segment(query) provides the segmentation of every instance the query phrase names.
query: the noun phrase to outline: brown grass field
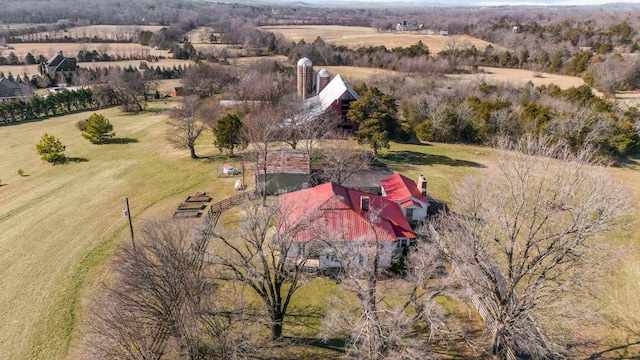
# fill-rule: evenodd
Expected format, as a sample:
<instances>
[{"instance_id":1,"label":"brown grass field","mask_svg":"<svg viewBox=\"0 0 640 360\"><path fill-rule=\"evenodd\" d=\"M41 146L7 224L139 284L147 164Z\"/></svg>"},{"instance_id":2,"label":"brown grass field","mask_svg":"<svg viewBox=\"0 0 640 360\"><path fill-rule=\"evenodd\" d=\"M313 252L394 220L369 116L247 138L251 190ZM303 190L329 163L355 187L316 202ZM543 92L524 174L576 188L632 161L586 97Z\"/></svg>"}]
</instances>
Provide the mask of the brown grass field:
<instances>
[{"instance_id":1,"label":"brown grass field","mask_svg":"<svg viewBox=\"0 0 640 360\"><path fill-rule=\"evenodd\" d=\"M465 35L441 36L425 31L420 34L405 32L379 32L375 29L367 27L357 27L326 25L302 25L300 26L266 26L261 29L278 33L295 42L302 40L306 42L312 42L318 37L322 38L327 44L341 45L353 48L383 45L389 49L397 47L406 47L416 44L421 41L427 46L433 55L445 49L449 44L455 43L457 47L467 48L473 45L481 51L491 43Z\"/></svg>"},{"instance_id":2,"label":"brown grass field","mask_svg":"<svg viewBox=\"0 0 640 360\"><path fill-rule=\"evenodd\" d=\"M133 36L137 36L140 32L144 30L156 32L163 28L163 26L152 26L148 25L142 26L105 25L104 25L93 25L89 26L74 27L64 30L52 31L36 33L32 35L24 35L19 38L26 40L34 38L38 38L45 39L46 37L55 38L62 38L67 36L73 39L89 37L90 38L96 37L109 40L121 40L124 38L129 38ZM25 24L23 27L27 27Z\"/></svg>"},{"instance_id":3,"label":"brown grass field","mask_svg":"<svg viewBox=\"0 0 640 360\"><path fill-rule=\"evenodd\" d=\"M33 54L36 57L41 54L47 58L56 54L61 51L67 56L75 58L80 50L96 51L100 52L103 50L113 56L120 56L127 57L133 55L140 55L144 56L148 55L168 57L172 55L165 50L156 50L150 47L135 43L18 43L9 45L14 49L3 50L0 55L7 56L10 52L14 52L21 59L29 53Z\"/></svg>"}]
</instances>

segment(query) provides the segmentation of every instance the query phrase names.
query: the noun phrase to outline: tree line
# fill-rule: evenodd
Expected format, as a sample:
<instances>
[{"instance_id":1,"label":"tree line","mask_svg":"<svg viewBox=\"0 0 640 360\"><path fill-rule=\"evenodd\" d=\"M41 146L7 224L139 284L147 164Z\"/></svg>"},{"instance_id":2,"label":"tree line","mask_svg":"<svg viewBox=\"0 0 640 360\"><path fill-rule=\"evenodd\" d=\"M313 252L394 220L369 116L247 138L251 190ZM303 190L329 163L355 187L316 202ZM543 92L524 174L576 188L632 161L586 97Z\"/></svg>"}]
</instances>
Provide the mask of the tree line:
<instances>
[{"instance_id":1,"label":"tree line","mask_svg":"<svg viewBox=\"0 0 640 360\"><path fill-rule=\"evenodd\" d=\"M0 123L6 124L26 120L49 116L55 116L67 114L72 112L90 109L96 106L93 96L92 90L87 88L71 91L65 90L52 93L44 97L36 95L27 101L19 100L12 100L4 102L0 102Z\"/></svg>"}]
</instances>

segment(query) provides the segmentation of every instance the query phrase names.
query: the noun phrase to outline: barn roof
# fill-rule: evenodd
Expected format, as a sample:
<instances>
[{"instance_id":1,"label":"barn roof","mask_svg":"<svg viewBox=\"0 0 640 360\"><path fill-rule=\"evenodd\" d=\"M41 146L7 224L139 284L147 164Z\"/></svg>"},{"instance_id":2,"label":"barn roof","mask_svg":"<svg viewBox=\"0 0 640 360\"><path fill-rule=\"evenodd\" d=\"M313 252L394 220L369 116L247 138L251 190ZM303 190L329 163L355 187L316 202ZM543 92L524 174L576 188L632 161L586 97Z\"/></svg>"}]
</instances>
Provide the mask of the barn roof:
<instances>
[{"instance_id":1,"label":"barn roof","mask_svg":"<svg viewBox=\"0 0 640 360\"><path fill-rule=\"evenodd\" d=\"M334 183L326 183L315 187L281 195L279 199L283 212L283 222L287 227L294 227L309 222L307 228L331 233L342 241L376 241L395 241L401 238L416 238L400 208L397 204L383 197L349 189ZM300 241L307 241L318 238L318 234L310 230L299 232L293 240ZM361 207L363 196L369 199L368 210ZM371 213L378 214L372 224L368 219Z\"/></svg>"},{"instance_id":2,"label":"barn roof","mask_svg":"<svg viewBox=\"0 0 640 360\"><path fill-rule=\"evenodd\" d=\"M284 173L291 174L310 174L310 163L309 154L305 151L289 149L283 150L268 151L266 158L266 164L261 153L259 156L258 167L258 173L262 173L266 165L266 174L280 174Z\"/></svg>"},{"instance_id":3,"label":"barn roof","mask_svg":"<svg viewBox=\"0 0 640 360\"><path fill-rule=\"evenodd\" d=\"M421 191L413 180L397 173L396 173L381 180L381 185L386 193L387 194L386 198L395 202L400 202L404 205L409 199L413 198L421 201L427 204L430 204L425 195L422 194ZM412 205L410 203L406 206Z\"/></svg>"},{"instance_id":4,"label":"barn roof","mask_svg":"<svg viewBox=\"0 0 640 360\"><path fill-rule=\"evenodd\" d=\"M336 100L343 99L350 99L357 100L361 98L350 86L342 77L339 73L326 85L318 95L319 100L323 111L326 111Z\"/></svg>"}]
</instances>

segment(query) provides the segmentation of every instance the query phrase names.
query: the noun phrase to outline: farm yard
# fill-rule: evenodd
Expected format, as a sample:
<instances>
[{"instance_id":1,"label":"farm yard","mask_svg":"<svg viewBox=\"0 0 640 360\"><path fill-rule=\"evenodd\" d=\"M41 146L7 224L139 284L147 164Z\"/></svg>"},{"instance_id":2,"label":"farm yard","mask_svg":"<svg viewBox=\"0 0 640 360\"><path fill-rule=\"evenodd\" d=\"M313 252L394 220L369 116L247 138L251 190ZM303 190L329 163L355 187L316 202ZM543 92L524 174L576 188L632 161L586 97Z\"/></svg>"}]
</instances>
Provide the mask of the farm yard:
<instances>
[{"instance_id":1,"label":"farm yard","mask_svg":"<svg viewBox=\"0 0 640 360\"><path fill-rule=\"evenodd\" d=\"M362 132L335 138L320 124L321 134L304 135L319 140L309 155L287 164L304 164L320 177L307 179L299 187L313 189L312 181L332 179L323 171L340 162L337 152L360 164L371 158L374 170L400 174L414 180L426 176L425 189L434 207L447 206L459 220L490 227L495 222L480 215L466 216L465 194L494 194L496 199L518 190L495 180L504 168L502 160L516 153L499 150L501 140L534 134L549 135L542 148L567 139L572 153L591 143L584 134L599 136L592 159L602 159L604 165L585 165L580 175L601 184L611 175L631 207L614 229L591 238L595 245L570 255L594 268L563 268L548 292L572 301L529 309L527 324L559 344L550 354L594 360L637 358L640 353L640 141L640 115L632 106L640 105L640 82L625 84L612 91L596 91L602 64L627 65L638 58L631 46L640 44L640 34L629 44L612 47L613 54L594 52L592 73L576 71L580 52L548 52L550 66L533 66L540 52L523 53L519 41L527 32L508 23L475 23L465 35L439 36L437 30L379 32L374 26L314 25L255 26L278 23L279 10L234 4L229 7L252 12L222 21L226 4L215 4L216 18L197 18L200 8L174 12L182 16L170 29L172 39L158 40L168 32L164 26L90 25L25 35L21 39L99 36L119 43L21 43L0 47L0 56L33 54L74 56L83 49L109 53L112 58L159 56L159 61L129 60L78 63L80 68L129 67L181 67L161 80L143 70L109 71L109 77L95 79L94 100L87 106L74 105L68 92L49 94L40 81L35 94L47 95L19 108L8 96L0 111L0 264L0 359L80 359L98 353L95 329L106 284L120 284L125 253L133 239L126 216L130 214L138 244L145 244L145 225L171 219L196 230L211 216L219 233L250 248L250 208L243 200L259 198L253 176L262 151L269 151L307 148L308 142L294 137L309 128L273 135L271 125L288 126L302 107L295 98L315 95L302 70L313 57L312 81L322 82L321 67L347 80L326 85L335 101L317 96L359 126L360 99L394 101L397 109L377 107L388 119L389 146L372 142ZM341 332L331 328L350 316L366 315L365 291L351 291L348 283L362 284L362 273L324 272L310 265L282 323L273 320L260 292L241 277L252 268L225 275L220 239L213 237L206 252L190 243L187 252L207 260L205 282L214 289L202 298L215 298L215 306L241 305L241 316L222 310L228 320L242 319L241 337L248 336L256 358L309 359L376 358L354 350L353 326ZM443 359L492 358L493 321L482 321L487 309L479 310L469 296L472 290L451 253L439 253L438 267L418 288L426 294L444 273L456 273L449 289L433 298L442 324L420 322L398 339L419 343L420 354L432 352ZM402 258L397 267L370 277L380 286L373 297L393 315L410 280L415 259ZM103 115L114 125L115 137L101 145L90 144L81 132L93 112ZM40 159L35 146L44 133L56 135L66 147L67 160L54 166ZM178 332L161 341L164 360L182 359L194 351ZM582 187L557 204L548 201L537 214L574 218L573 196L580 205ZM487 251L494 278L505 278L503 248ZM127 41L144 30L153 32L154 44L171 44L172 52ZM472 242L484 236L454 228L437 230L452 243L458 230L461 241ZM207 334L197 344L211 352L208 342L237 345L243 339ZM37 75L38 65L0 65L0 73ZM436 245L434 236L417 233L410 251L396 238L398 249L413 253L422 244ZM319 13L332 25L360 19L357 10L329 21L323 8ZM559 163L555 153L547 158L549 173L571 167L574 163ZM230 29L236 33L237 44L210 44ZM145 106L135 107L127 98L113 96L121 89L144 101ZM194 146L185 143L194 124L203 129ZM574 270L598 275L584 282L573 282ZM270 196L255 208L274 209L278 196ZM513 286L516 302L528 296L522 283ZM370 211L369 194L360 197L358 212ZM293 267L286 267L285 290L293 288ZM405 48L420 42L428 46L430 54ZM573 285L580 285L590 296L576 299ZM554 50L572 47L567 39L553 43ZM289 250L272 252L271 261L283 259ZM307 260L320 264L325 254L314 253ZM58 73L57 81L75 82L69 74ZM279 238L269 230L269 252ZM356 261L360 264L373 250L365 248ZM256 32L256 28L282 35L288 40ZM544 198L523 185L523 195ZM296 6L294 18L312 10ZM503 234L485 236L499 245ZM442 341L423 341L439 334L444 329ZM605 212L605 202L587 208ZM473 31L484 26L494 28L484 34ZM355 49L383 45L389 50ZM359 173L349 186L365 181ZM491 195L478 203L491 207ZM314 41L319 37L339 50ZM493 55L480 54L491 44ZM343 320L331 311L341 307ZM28 24L10 25L15 29L29 28ZM616 186L609 186L610 194L618 194ZM272 336L279 325L282 337ZM561 67L574 64L574 72ZM530 172L543 177L548 171ZM153 7L171 6L159 1ZM536 278L533 271L522 278ZM631 51L620 56L614 51Z\"/></svg>"},{"instance_id":2,"label":"farm yard","mask_svg":"<svg viewBox=\"0 0 640 360\"><path fill-rule=\"evenodd\" d=\"M84 316L83 309L90 295L105 277L109 256L129 240L126 219L122 217L123 197L129 197L135 226L149 219L169 217L186 197L201 191L212 195L214 202L233 194L233 178L217 178L216 171L227 159L216 155L208 137L199 143L199 152L206 157L196 161L189 159L188 152L174 149L164 140L167 116L163 111L178 103L153 102L149 112L136 115L122 113L116 109L101 111L115 126L117 136L131 140L122 144L93 145L81 138L74 124L90 113L80 113L46 120L0 127L0 150L5 155L0 163L2 182L0 189L0 263L4 264L0 272L2 290L0 297L0 332L6 335L0 339L0 351L10 358L75 358ZM380 160L392 169L413 178L425 173L429 181L429 193L452 204L451 189L472 174L492 171L491 149L448 144L410 145L393 143L390 150L382 151ZM608 314L633 326L640 311L640 304L634 294L640 291L640 282L629 281L622 291L612 291L608 303ZM71 160L68 164L52 166L38 159L32 146L44 131L61 137ZM625 168L611 169L612 174L629 187L631 196L640 204L640 187L636 181L640 174L640 162L633 160ZM630 250L618 260L619 271L612 274L612 287L640 272L640 267L631 256ZM636 221L631 231L617 234L614 244L622 249L637 249L640 226ZM609 330L600 336L616 340L617 332ZM295 301L306 301L306 289ZM26 176L16 175L17 169L23 169Z\"/></svg>"}]
</instances>

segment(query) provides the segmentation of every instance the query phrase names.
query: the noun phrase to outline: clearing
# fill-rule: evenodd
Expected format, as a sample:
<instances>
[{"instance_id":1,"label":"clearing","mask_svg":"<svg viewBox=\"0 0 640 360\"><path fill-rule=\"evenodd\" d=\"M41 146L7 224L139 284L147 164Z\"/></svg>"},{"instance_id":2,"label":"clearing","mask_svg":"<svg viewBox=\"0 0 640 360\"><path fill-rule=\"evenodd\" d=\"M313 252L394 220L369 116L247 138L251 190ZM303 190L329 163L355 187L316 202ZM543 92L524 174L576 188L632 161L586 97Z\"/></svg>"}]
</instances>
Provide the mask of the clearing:
<instances>
[{"instance_id":1,"label":"clearing","mask_svg":"<svg viewBox=\"0 0 640 360\"><path fill-rule=\"evenodd\" d=\"M303 25L299 26L266 26L259 29L278 33L295 42L303 40L309 44L319 37L329 44L346 46L352 48L383 45L389 49L397 47L406 47L416 44L421 41L428 46L431 54L435 54L450 46L454 46L458 48L467 48L473 46L482 51L491 43L466 35L460 35L442 36L426 30L421 33L409 32L378 32L375 28L329 25Z\"/></svg>"}]
</instances>

